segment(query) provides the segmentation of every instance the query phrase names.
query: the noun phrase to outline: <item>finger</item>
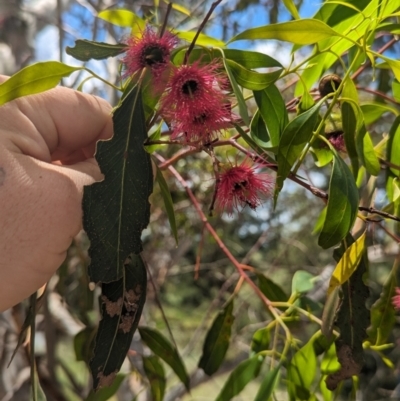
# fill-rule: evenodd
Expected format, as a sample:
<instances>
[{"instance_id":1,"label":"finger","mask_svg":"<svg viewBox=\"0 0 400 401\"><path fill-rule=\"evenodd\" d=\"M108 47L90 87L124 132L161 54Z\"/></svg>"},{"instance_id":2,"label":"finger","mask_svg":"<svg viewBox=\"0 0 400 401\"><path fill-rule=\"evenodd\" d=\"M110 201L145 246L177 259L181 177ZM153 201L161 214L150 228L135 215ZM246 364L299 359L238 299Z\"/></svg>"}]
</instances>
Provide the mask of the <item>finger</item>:
<instances>
[{"instance_id":1,"label":"finger","mask_svg":"<svg viewBox=\"0 0 400 401\"><path fill-rule=\"evenodd\" d=\"M57 88L35 95L20 98L3 106L1 110L3 119L8 120L8 127L13 124L17 131L22 132L28 137L24 140L20 135L10 139L16 141L17 146L23 153L45 161L54 160L61 160L68 157L79 149L86 149L83 153L92 156L94 152L94 145L97 140L111 138L113 131L111 112L111 105L103 99L62 87ZM35 147L32 142L36 143Z\"/></svg>"}]
</instances>

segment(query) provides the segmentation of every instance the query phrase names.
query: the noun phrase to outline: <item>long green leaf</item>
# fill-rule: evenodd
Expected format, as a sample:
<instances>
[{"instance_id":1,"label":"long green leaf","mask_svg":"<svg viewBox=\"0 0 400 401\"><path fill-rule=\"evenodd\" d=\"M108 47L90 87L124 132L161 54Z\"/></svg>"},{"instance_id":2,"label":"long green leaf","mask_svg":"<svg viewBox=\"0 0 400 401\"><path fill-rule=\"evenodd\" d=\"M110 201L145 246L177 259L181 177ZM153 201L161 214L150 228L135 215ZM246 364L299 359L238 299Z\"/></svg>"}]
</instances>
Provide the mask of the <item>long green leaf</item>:
<instances>
[{"instance_id":1,"label":"long green leaf","mask_svg":"<svg viewBox=\"0 0 400 401\"><path fill-rule=\"evenodd\" d=\"M400 116L398 116L393 123L389 133L389 139L387 145L387 160L391 163L398 166L400 165ZM399 169L391 168L387 170L396 176L400 175L399 174Z\"/></svg>"},{"instance_id":2,"label":"long green leaf","mask_svg":"<svg viewBox=\"0 0 400 401\"><path fill-rule=\"evenodd\" d=\"M264 89L276 81L279 77L283 69L267 73L261 73L250 70L243 67L239 64L234 61L227 59L227 63L229 66L238 84L244 88L257 91Z\"/></svg>"},{"instance_id":3,"label":"long green leaf","mask_svg":"<svg viewBox=\"0 0 400 401\"><path fill-rule=\"evenodd\" d=\"M203 369L207 375L211 375L217 371L223 361L230 342L231 330L234 319L233 313L233 300L231 300L225 307L223 311L218 314L207 334L203 347L203 352L200 360L198 366Z\"/></svg>"},{"instance_id":4,"label":"long green leaf","mask_svg":"<svg viewBox=\"0 0 400 401\"><path fill-rule=\"evenodd\" d=\"M327 388L332 391L336 389L339 383L343 380L359 374L363 365L363 341L367 338L366 330L370 323L370 313L366 306L366 301L369 296L369 290L362 279L367 271L367 259L365 255L361 260L359 265L348 281L342 287L342 292L343 296L335 323L336 327L340 330L340 335L335 342L337 355L339 361L341 365L340 370L329 375L326 380ZM345 252L345 247L342 242L342 246L334 252L334 257L338 262ZM346 236L346 247L350 246L354 241L350 234Z\"/></svg>"},{"instance_id":5,"label":"long green leaf","mask_svg":"<svg viewBox=\"0 0 400 401\"><path fill-rule=\"evenodd\" d=\"M288 367L288 371L289 392L295 399L304 400L309 399L310 395L310 389L316 373L317 361L313 345L313 337L307 344L298 350L292 359Z\"/></svg>"},{"instance_id":6,"label":"long green leaf","mask_svg":"<svg viewBox=\"0 0 400 401\"><path fill-rule=\"evenodd\" d=\"M264 351L268 349L270 342L270 329L267 327L263 327L265 328L258 329L253 335L251 344L251 348L252 354L256 354L262 351Z\"/></svg>"},{"instance_id":7,"label":"long green leaf","mask_svg":"<svg viewBox=\"0 0 400 401\"><path fill-rule=\"evenodd\" d=\"M261 91L254 91L254 97L262 117L266 125L272 146L278 146L282 133L288 122L288 118L285 103L280 92L275 85L271 85Z\"/></svg>"},{"instance_id":8,"label":"long green leaf","mask_svg":"<svg viewBox=\"0 0 400 401\"><path fill-rule=\"evenodd\" d=\"M152 396L152 401L163 401L166 385L166 381L165 374L163 366L156 355L152 355L147 357L143 357L143 368L145 372L150 384L150 388Z\"/></svg>"},{"instance_id":9,"label":"long green leaf","mask_svg":"<svg viewBox=\"0 0 400 401\"><path fill-rule=\"evenodd\" d=\"M277 366L266 374L256 395L254 401L269 401L276 386L279 378L280 368L280 366Z\"/></svg>"},{"instance_id":10,"label":"long green leaf","mask_svg":"<svg viewBox=\"0 0 400 401\"><path fill-rule=\"evenodd\" d=\"M323 22L313 19L302 19L293 21L274 24L248 29L233 37L228 43L240 40L276 39L278 40L287 41L295 44L304 45L316 43L324 39L342 35L331 28Z\"/></svg>"},{"instance_id":11,"label":"long green leaf","mask_svg":"<svg viewBox=\"0 0 400 401\"><path fill-rule=\"evenodd\" d=\"M114 136L111 140L99 142L97 146L96 157L101 170L105 177L103 181L84 188L83 209L83 225L91 242L89 250L91 261L89 268L90 280L94 282L109 282L117 280L122 277L123 266L128 255L132 253L138 254L142 251L141 234L149 222L150 206L148 199L152 192L153 186L152 168L149 154L144 150L143 143L147 137L140 92L135 88L128 95L114 114Z\"/></svg>"},{"instance_id":12,"label":"long green leaf","mask_svg":"<svg viewBox=\"0 0 400 401\"><path fill-rule=\"evenodd\" d=\"M336 154L335 154L329 188L329 195L325 221L323 227L319 236L318 243L322 248L326 249L335 245L345 237L353 226L358 210L358 205L359 199L358 190L350 169L342 159Z\"/></svg>"},{"instance_id":13,"label":"long green leaf","mask_svg":"<svg viewBox=\"0 0 400 401\"><path fill-rule=\"evenodd\" d=\"M113 10L107 10L101 11L98 15L98 17L106 21L118 26L125 27L130 27L139 32L143 32L145 28L145 21L130 10L122 9L115 9Z\"/></svg>"},{"instance_id":14,"label":"long green leaf","mask_svg":"<svg viewBox=\"0 0 400 401\"><path fill-rule=\"evenodd\" d=\"M200 34L196 40L196 44L200 46L205 46L224 47L225 43L222 41L201 33ZM190 31L174 31L177 37L188 42L192 42L196 34L196 32Z\"/></svg>"},{"instance_id":15,"label":"long green leaf","mask_svg":"<svg viewBox=\"0 0 400 401\"><path fill-rule=\"evenodd\" d=\"M181 381L184 385L189 392L190 386L190 378L179 354L177 349L159 332L157 330L146 327L139 327L139 332L143 342L152 350L152 352L160 358L170 366Z\"/></svg>"},{"instance_id":16,"label":"long green leaf","mask_svg":"<svg viewBox=\"0 0 400 401\"><path fill-rule=\"evenodd\" d=\"M346 147L347 152L351 162L354 177L357 177L358 173L359 165L358 156L356 146L357 124L357 116L352 104L348 102L344 102L341 104L342 120L344 135L344 139Z\"/></svg>"},{"instance_id":17,"label":"long green leaf","mask_svg":"<svg viewBox=\"0 0 400 401\"><path fill-rule=\"evenodd\" d=\"M240 393L250 381L254 380L258 375L260 371L261 366L263 362L264 358L256 355L242 362L232 371L220 392L215 401L228 401Z\"/></svg>"},{"instance_id":18,"label":"long green leaf","mask_svg":"<svg viewBox=\"0 0 400 401\"><path fill-rule=\"evenodd\" d=\"M102 316L96 336L93 357L90 362L94 390L110 385L114 380L125 358L131 344L132 338L140 319L141 314L146 298L147 278L147 274L145 266L141 256L132 254L127 260L124 266L124 277L117 281L102 284L101 309Z\"/></svg>"},{"instance_id":19,"label":"long green leaf","mask_svg":"<svg viewBox=\"0 0 400 401\"><path fill-rule=\"evenodd\" d=\"M292 167L302 152L305 146L310 140L319 117L319 109L322 103L320 101L310 109L291 120L284 130L280 139L277 158L278 162L278 167L276 183L275 198L276 199L283 185L284 181L288 176Z\"/></svg>"},{"instance_id":20,"label":"long green leaf","mask_svg":"<svg viewBox=\"0 0 400 401\"><path fill-rule=\"evenodd\" d=\"M66 47L66 53L81 61L87 61L91 59L100 60L105 59L109 57L114 57L126 51L127 46L123 44L110 44L101 42L97 42L86 40L77 40L74 47Z\"/></svg>"},{"instance_id":21,"label":"long green leaf","mask_svg":"<svg viewBox=\"0 0 400 401\"><path fill-rule=\"evenodd\" d=\"M59 83L61 79L68 76L72 73L83 68L71 66L55 61L49 61L47 62L40 62L26 67L16 73L0 85L0 106L10 101L20 97L39 93L54 88Z\"/></svg>"},{"instance_id":22,"label":"long green leaf","mask_svg":"<svg viewBox=\"0 0 400 401\"><path fill-rule=\"evenodd\" d=\"M92 390L88 396L86 397L85 401L107 401L115 395L119 389L122 383L126 376L125 374L117 374L116 377L111 385L100 389L97 391Z\"/></svg>"}]
</instances>

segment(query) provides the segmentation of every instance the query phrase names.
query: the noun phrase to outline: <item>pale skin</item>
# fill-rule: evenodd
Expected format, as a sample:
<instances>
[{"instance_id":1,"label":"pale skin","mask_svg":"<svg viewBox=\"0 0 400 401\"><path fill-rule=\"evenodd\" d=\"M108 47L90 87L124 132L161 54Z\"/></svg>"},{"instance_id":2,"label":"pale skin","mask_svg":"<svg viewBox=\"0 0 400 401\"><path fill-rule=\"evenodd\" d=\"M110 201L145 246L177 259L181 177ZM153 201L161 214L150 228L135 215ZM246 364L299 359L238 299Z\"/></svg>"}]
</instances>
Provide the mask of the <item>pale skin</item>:
<instances>
[{"instance_id":1,"label":"pale skin","mask_svg":"<svg viewBox=\"0 0 400 401\"><path fill-rule=\"evenodd\" d=\"M83 187L103 178L94 156L96 142L101 139L108 139L112 136L113 130L110 105L103 99L61 87L40 94L19 98L0 107L0 312L28 297L46 283L63 261L73 238L82 228L82 205ZM7 78L0 75L0 83Z\"/></svg>"}]
</instances>

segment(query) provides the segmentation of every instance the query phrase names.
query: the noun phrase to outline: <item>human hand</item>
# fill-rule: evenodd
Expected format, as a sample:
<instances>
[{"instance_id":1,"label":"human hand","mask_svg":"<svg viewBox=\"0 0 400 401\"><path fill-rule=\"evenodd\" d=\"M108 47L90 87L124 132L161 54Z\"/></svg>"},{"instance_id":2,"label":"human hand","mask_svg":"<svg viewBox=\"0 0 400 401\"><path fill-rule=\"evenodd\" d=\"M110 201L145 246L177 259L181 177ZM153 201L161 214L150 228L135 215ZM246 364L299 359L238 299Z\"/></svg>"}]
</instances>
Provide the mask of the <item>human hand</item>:
<instances>
[{"instance_id":1,"label":"human hand","mask_svg":"<svg viewBox=\"0 0 400 401\"><path fill-rule=\"evenodd\" d=\"M82 205L83 187L103 178L94 157L95 145L99 139L111 138L113 130L110 105L104 99L60 87L43 93L17 99L0 107L0 307L0 312L29 296L45 283L65 259L67 250L73 238L82 227ZM0 75L0 83L7 78Z\"/></svg>"}]
</instances>

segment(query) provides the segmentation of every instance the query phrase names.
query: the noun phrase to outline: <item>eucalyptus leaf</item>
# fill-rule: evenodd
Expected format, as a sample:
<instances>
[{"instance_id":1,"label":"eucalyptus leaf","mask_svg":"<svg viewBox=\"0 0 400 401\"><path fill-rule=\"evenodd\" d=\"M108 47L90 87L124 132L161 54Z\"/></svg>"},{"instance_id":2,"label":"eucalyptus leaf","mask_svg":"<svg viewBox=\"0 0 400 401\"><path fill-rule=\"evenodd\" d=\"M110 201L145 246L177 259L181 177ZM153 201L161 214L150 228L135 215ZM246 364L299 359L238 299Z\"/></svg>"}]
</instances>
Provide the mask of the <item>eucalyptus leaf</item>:
<instances>
[{"instance_id":1,"label":"eucalyptus leaf","mask_svg":"<svg viewBox=\"0 0 400 401\"><path fill-rule=\"evenodd\" d=\"M277 366L266 374L263 379L254 401L269 401L276 386L279 378L280 370L280 366Z\"/></svg>"},{"instance_id":2,"label":"eucalyptus leaf","mask_svg":"<svg viewBox=\"0 0 400 401\"><path fill-rule=\"evenodd\" d=\"M261 366L263 362L264 358L256 355L246 360L241 362L230 374L221 391L215 400L216 401L228 401L240 393L250 381L254 380L258 375L260 371Z\"/></svg>"},{"instance_id":3,"label":"eucalyptus leaf","mask_svg":"<svg viewBox=\"0 0 400 401\"><path fill-rule=\"evenodd\" d=\"M8 102L18 98L24 96L40 93L56 87L62 78L68 77L72 73L82 69L82 67L70 66L60 62L54 61L49 61L47 62L40 62L23 68L1 84L0 85L0 106Z\"/></svg>"},{"instance_id":4,"label":"eucalyptus leaf","mask_svg":"<svg viewBox=\"0 0 400 401\"><path fill-rule=\"evenodd\" d=\"M143 144L147 137L140 91L135 88L124 98L121 106L116 110L113 117L114 127L114 135L111 140L98 142L95 156L105 177L103 181L84 187L83 210L83 226L90 240L89 254L91 261L89 268L90 280L94 282L109 282L117 280L122 277L123 266L128 255L132 253L140 253L142 249L141 235L143 230L149 222L150 206L148 199L153 190L153 176L150 156L145 150Z\"/></svg>"},{"instance_id":5,"label":"eucalyptus leaf","mask_svg":"<svg viewBox=\"0 0 400 401\"><path fill-rule=\"evenodd\" d=\"M152 352L160 358L170 366L181 381L184 385L189 392L190 386L190 378L188 374L184 364L179 354L177 349L157 330L147 327L139 327L139 332L143 342L152 350Z\"/></svg>"},{"instance_id":6,"label":"eucalyptus leaf","mask_svg":"<svg viewBox=\"0 0 400 401\"><path fill-rule=\"evenodd\" d=\"M342 36L341 34L335 31L323 22L315 19L303 19L292 21L279 23L248 29L233 37L228 43L240 40L242 40L276 39L302 45L313 44L325 39L337 36Z\"/></svg>"},{"instance_id":7,"label":"eucalyptus leaf","mask_svg":"<svg viewBox=\"0 0 400 401\"><path fill-rule=\"evenodd\" d=\"M145 28L146 24L144 20L131 11L126 9L113 9L111 10L104 10L99 13L98 16L100 18L115 25L123 27L130 27L139 32L143 32Z\"/></svg>"},{"instance_id":8,"label":"eucalyptus leaf","mask_svg":"<svg viewBox=\"0 0 400 401\"><path fill-rule=\"evenodd\" d=\"M77 40L74 47L66 47L66 53L81 61L88 61L91 59L100 60L105 59L109 57L114 57L126 51L128 47L124 44L110 44L101 42L97 42L86 40Z\"/></svg>"},{"instance_id":9,"label":"eucalyptus leaf","mask_svg":"<svg viewBox=\"0 0 400 401\"><path fill-rule=\"evenodd\" d=\"M156 355L152 355L147 357L143 357L143 368L149 381L150 385L150 389L152 396L152 401L162 401L164 397L166 385L166 379L164 370L163 366Z\"/></svg>"},{"instance_id":10,"label":"eucalyptus leaf","mask_svg":"<svg viewBox=\"0 0 400 401\"><path fill-rule=\"evenodd\" d=\"M318 239L318 243L322 248L326 249L335 245L343 239L348 233L352 227L356 218L358 211L359 193L355 181L349 168L343 160L336 154L335 154L329 188L329 195L326 214L325 221Z\"/></svg>"},{"instance_id":11,"label":"eucalyptus leaf","mask_svg":"<svg viewBox=\"0 0 400 401\"><path fill-rule=\"evenodd\" d=\"M102 284L101 307L102 318L95 339L95 344L93 353L93 357L90 362L90 369L92 374L93 384L93 389L97 390L105 386L111 385L115 378L123 362L130 347L133 335L137 328L146 298L147 278L147 274L145 266L141 256L132 254L126 261L124 265L124 276L117 281Z\"/></svg>"},{"instance_id":12,"label":"eucalyptus leaf","mask_svg":"<svg viewBox=\"0 0 400 401\"><path fill-rule=\"evenodd\" d=\"M200 360L198 366L203 369L206 374L210 376L217 371L224 359L230 342L232 325L234 320L233 311L233 298L225 307L223 311L219 313L213 322L206 336L203 347L203 352Z\"/></svg>"}]
</instances>

